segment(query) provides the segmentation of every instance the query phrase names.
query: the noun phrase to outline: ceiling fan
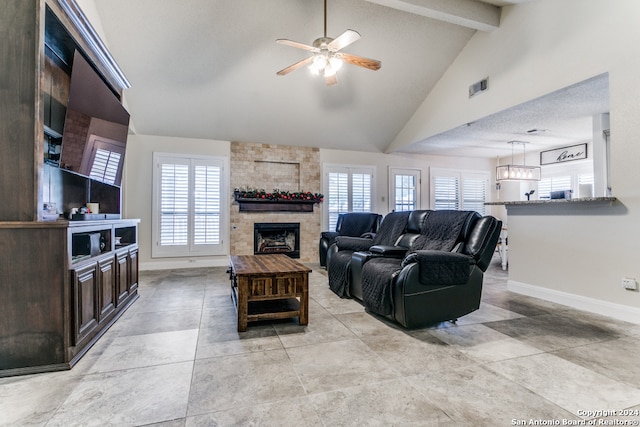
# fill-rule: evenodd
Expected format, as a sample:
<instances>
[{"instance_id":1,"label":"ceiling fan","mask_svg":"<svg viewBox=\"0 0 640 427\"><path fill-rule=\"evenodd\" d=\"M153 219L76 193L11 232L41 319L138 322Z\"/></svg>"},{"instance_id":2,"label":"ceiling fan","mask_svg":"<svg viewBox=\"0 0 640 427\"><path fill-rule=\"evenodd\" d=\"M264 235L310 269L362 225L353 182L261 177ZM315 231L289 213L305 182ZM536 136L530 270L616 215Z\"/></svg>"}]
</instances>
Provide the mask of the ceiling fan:
<instances>
[{"instance_id":1,"label":"ceiling fan","mask_svg":"<svg viewBox=\"0 0 640 427\"><path fill-rule=\"evenodd\" d=\"M341 67L343 62L345 62L372 70L379 70L381 66L381 61L366 58L342 52L340 50L353 43L361 38L360 34L356 31L348 29L335 39L327 37L327 0L324 0L324 36L314 40L312 46L286 39L277 39L276 43L306 50L312 52L314 55L297 62L277 72L276 75L285 75L309 63L312 73L317 74L322 73L328 86L337 85L336 71Z\"/></svg>"}]
</instances>

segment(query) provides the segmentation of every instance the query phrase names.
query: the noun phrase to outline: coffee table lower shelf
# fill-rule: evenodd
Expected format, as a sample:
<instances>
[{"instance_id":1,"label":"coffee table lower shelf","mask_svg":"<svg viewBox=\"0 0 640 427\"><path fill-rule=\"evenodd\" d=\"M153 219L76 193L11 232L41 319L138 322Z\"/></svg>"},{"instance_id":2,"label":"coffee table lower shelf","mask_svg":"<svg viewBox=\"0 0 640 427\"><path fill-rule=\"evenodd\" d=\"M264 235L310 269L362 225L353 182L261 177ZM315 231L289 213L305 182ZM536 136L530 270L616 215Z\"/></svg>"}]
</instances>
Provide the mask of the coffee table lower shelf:
<instances>
[{"instance_id":1,"label":"coffee table lower shelf","mask_svg":"<svg viewBox=\"0 0 640 427\"><path fill-rule=\"evenodd\" d=\"M296 317L300 317L300 301L296 298L286 298L284 299L265 300L255 301L248 301L247 316L247 320L248 322ZM238 307L237 290L233 289L232 297L235 305Z\"/></svg>"}]
</instances>

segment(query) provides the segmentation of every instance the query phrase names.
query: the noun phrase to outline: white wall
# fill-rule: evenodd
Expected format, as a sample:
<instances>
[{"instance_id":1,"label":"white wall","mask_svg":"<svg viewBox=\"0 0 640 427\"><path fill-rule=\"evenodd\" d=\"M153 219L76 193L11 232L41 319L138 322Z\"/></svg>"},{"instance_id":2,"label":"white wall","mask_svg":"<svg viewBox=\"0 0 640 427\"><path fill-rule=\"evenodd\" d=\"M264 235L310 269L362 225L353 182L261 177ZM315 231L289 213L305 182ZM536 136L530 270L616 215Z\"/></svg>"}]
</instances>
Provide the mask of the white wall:
<instances>
[{"instance_id":1,"label":"white wall","mask_svg":"<svg viewBox=\"0 0 640 427\"><path fill-rule=\"evenodd\" d=\"M583 207L575 211L547 210L543 212L530 210L509 217L510 288L568 303L640 323L640 292L625 291L620 284L622 276L640 279L639 245L640 235L640 175L638 171L640 123L640 83L640 56L635 51L640 43L640 2L633 0L540 0L504 8L500 28L493 32L476 34L396 139L392 148L413 142L502 110L603 73L609 72L611 119L611 185L619 202L611 207ZM487 76L491 82L490 90L470 100L466 92L469 83Z\"/></svg>"},{"instance_id":2,"label":"white wall","mask_svg":"<svg viewBox=\"0 0 640 427\"><path fill-rule=\"evenodd\" d=\"M151 259L152 225L152 152L184 153L230 157L230 142L226 141L193 139L143 135L129 135L128 139L123 182L123 209L124 217L141 219L139 230L140 266L143 270L227 265L228 257L159 258ZM429 167L492 171L495 165L493 160L483 159L434 156L404 155L320 149L320 159L323 164L368 165L376 167L375 198L374 211L384 214L389 212L388 198L389 186L389 167L420 169L422 178L421 199L423 209L429 208Z\"/></svg>"},{"instance_id":3,"label":"white wall","mask_svg":"<svg viewBox=\"0 0 640 427\"><path fill-rule=\"evenodd\" d=\"M152 230L152 152L181 153L216 156L230 158L230 143L226 141L180 138L144 135L129 135L125 157L123 184L123 213L125 218L137 218L141 220L139 227L139 261L141 270L195 267L216 266L228 265L228 256L211 257L173 258L151 258Z\"/></svg>"},{"instance_id":4,"label":"white wall","mask_svg":"<svg viewBox=\"0 0 640 427\"><path fill-rule=\"evenodd\" d=\"M417 155L413 154L386 154L340 150L320 149L320 159L323 164L354 165L370 165L376 167L376 181L373 188L375 193L373 211L384 215L392 210L389 204L389 168L419 169L421 173L421 209L429 209L430 194L429 175L429 167L464 170L488 171L492 177L495 170L495 160L488 159Z\"/></svg>"}]
</instances>

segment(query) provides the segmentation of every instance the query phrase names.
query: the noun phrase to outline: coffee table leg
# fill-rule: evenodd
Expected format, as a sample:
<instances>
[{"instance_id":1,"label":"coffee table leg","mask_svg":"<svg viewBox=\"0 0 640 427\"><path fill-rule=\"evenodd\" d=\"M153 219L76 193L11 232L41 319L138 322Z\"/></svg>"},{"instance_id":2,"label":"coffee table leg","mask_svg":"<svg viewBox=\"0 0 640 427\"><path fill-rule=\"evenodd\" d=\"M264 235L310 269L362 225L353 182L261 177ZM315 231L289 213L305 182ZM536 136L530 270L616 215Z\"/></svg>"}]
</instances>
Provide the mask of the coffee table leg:
<instances>
[{"instance_id":1,"label":"coffee table leg","mask_svg":"<svg viewBox=\"0 0 640 427\"><path fill-rule=\"evenodd\" d=\"M302 294L300 298L300 306L299 325L308 325L308 273L303 273L302 276L303 285L302 286Z\"/></svg>"},{"instance_id":2,"label":"coffee table leg","mask_svg":"<svg viewBox=\"0 0 640 427\"><path fill-rule=\"evenodd\" d=\"M238 280L238 305L237 309L238 317L238 332L242 332L246 331L247 327L248 303L248 286L249 282L248 278L240 277Z\"/></svg>"}]
</instances>

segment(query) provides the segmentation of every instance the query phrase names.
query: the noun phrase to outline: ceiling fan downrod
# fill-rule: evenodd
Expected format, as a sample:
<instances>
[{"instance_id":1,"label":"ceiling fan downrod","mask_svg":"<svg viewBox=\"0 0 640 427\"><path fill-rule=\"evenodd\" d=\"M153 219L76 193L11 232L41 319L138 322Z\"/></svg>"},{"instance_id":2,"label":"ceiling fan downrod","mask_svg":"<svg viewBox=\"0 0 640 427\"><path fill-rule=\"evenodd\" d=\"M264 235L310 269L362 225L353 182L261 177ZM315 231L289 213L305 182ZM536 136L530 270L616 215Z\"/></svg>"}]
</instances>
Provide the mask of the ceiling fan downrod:
<instances>
[{"instance_id":1,"label":"ceiling fan downrod","mask_svg":"<svg viewBox=\"0 0 640 427\"><path fill-rule=\"evenodd\" d=\"M327 36L327 0L324 0L324 37L326 40Z\"/></svg>"}]
</instances>

